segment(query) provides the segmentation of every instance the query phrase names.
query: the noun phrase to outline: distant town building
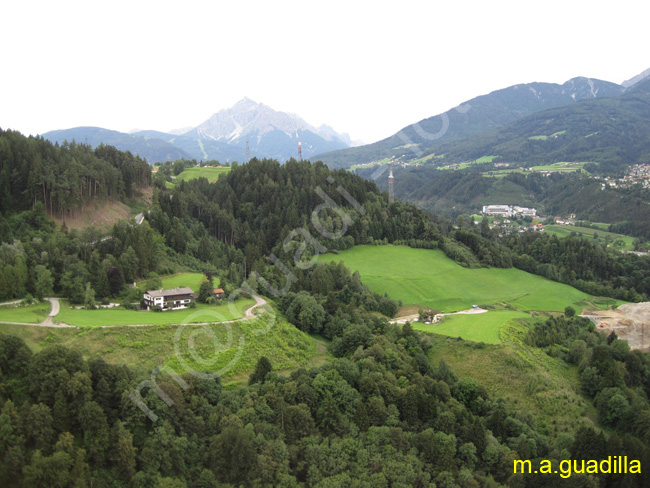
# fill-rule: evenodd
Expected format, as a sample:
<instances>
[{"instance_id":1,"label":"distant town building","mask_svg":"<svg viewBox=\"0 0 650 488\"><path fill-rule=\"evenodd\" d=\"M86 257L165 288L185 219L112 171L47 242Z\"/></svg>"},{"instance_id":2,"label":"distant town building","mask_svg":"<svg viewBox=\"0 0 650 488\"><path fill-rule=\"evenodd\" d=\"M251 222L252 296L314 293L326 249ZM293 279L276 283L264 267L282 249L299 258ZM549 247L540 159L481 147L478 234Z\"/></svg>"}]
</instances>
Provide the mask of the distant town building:
<instances>
[{"instance_id":1,"label":"distant town building","mask_svg":"<svg viewBox=\"0 0 650 488\"><path fill-rule=\"evenodd\" d=\"M483 213L487 215L509 217L513 215L513 207L508 205L488 205L483 207Z\"/></svg>"},{"instance_id":2,"label":"distant town building","mask_svg":"<svg viewBox=\"0 0 650 488\"><path fill-rule=\"evenodd\" d=\"M525 217L536 217L536 209L532 208L522 207L518 206L502 205L488 205L483 207L483 214L488 215L506 217L512 217L517 215L521 215Z\"/></svg>"},{"instance_id":3,"label":"distant town building","mask_svg":"<svg viewBox=\"0 0 650 488\"><path fill-rule=\"evenodd\" d=\"M557 224L564 225L575 225L575 222L571 220L562 218L563 217L554 217L554 219Z\"/></svg>"},{"instance_id":4,"label":"distant town building","mask_svg":"<svg viewBox=\"0 0 650 488\"><path fill-rule=\"evenodd\" d=\"M532 208L523 207L515 206L513 210L515 214L520 214L525 217L527 216L534 217L536 216L536 209Z\"/></svg>"},{"instance_id":5,"label":"distant town building","mask_svg":"<svg viewBox=\"0 0 650 488\"><path fill-rule=\"evenodd\" d=\"M193 290L188 287L181 287L181 288L154 290L145 292L143 295L144 302L148 310L156 306L160 307L163 311L181 309L185 308L195 299Z\"/></svg>"}]
</instances>

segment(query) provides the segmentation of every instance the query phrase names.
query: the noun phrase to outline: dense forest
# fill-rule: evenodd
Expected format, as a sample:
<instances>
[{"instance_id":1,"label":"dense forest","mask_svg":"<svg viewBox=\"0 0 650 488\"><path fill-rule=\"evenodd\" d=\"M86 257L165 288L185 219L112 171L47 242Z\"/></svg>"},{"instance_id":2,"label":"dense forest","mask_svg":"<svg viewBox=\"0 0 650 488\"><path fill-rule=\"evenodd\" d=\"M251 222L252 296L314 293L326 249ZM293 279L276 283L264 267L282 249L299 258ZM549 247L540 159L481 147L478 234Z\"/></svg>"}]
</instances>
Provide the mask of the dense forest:
<instances>
[{"instance_id":1,"label":"dense forest","mask_svg":"<svg viewBox=\"0 0 650 488\"><path fill-rule=\"evenodd\" d=\"M42 203L49 216L64 217L83 210L84 205L93 200L113 200L132 197L138 187L152 185L150 166L143 160L109 146L101 146L93 150L90 146L73 142L58 146L38 137L25 137L14 131L0 129L0 214L5 215L16 211L32 208L38 203Z\"/></svg>"},{"instance_id":2,"label":"dense forest","mask_svg":"<svg viewBox=\"0 0 650 488\"><path fill-rule=\"evenodd\" d=\"M168 408L152 388L144 398L157 415L153 423L127 397L139 380L128 366L111 366L100 360L84 360L78 353L56 345L34 354L16 337L0 335L0 432L0 477L7 486L143 487L328 486L463 487L647 486L648 477L574 474L570 479L561 476L557 466L564 459L604 459L608 456L625 455L646 465L650 460L650 409L647 398L650 387L650 364L647 355L629 351L626 343L600 335L581 318L552 318L532 329L526 340L559 360L579 365L581 386L596 405L601 423L611 429L607 437L587 425L571 433L554 433L527 412L510 410L501 399L493 399L471 378L459 380L444 362L431 366L426 354L433 339L405 327L393 326L353 305L334 299L323 312L326 320L348 323L333 334L333 352L337 358L318 368L296 370L287 376L278 376L269 361L261 357L247 387L224 388L218 379L184 378L186 388L169 376L158 377L158 384L174 401ZM532 476L512 473L515 459L550 460L557 473Z\"/></svg>"}]
</instances>

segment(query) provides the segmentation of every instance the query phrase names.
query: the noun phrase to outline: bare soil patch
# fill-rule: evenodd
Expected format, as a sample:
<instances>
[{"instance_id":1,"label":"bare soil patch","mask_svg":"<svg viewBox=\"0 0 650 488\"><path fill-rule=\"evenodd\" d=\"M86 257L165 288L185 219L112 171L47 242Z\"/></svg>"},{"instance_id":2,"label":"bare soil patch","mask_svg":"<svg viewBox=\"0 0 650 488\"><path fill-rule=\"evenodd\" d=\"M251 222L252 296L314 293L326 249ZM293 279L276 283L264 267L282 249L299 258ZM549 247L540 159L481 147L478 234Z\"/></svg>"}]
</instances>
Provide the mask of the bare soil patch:
<instances>
[{"instance_id":1,"label":"bare soil patch","mask_svg":"<svg viewBox=\"0 0 650 488\"><path fill-rule=\"evenodd\" d=\"M630 303L622 305L614 310L584 310L582 316L588 318L596 324L597 329L605 333L610 334L613 330L619 338L623 340L627 340L632 349L647 349L650 345L650 302L642 302L640 303Z\"/></svg>"}]
</instances>

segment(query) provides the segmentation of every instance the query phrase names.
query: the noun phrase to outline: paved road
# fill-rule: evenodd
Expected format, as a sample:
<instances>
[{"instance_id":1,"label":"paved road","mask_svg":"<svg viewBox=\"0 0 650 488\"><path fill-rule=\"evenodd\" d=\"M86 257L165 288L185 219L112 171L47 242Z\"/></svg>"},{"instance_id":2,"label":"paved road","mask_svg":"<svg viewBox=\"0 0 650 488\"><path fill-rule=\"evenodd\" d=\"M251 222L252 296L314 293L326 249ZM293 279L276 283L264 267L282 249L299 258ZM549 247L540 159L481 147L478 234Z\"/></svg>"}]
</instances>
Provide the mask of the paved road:
<instances>
[{"instance_id":1,"label":"paved road","mask_svg":"<svg viewBox=\"0 0 650 488\"><path fill-rule=\"evenodd\" d=\"M43 322L39 323L10 322L6 321L0 321L0 323L18 325L26 325L47 327L60 328L75 328L77 327L66 324L60 323L54 323L53 318L58 314L60 309L59 298L52 297L43 299L49 301L51 305L51 310L47 318Z\"/></svg>"},{"instance_id":2,"label":"paved road","mask_svg":"<svg viewBox=\"0 0 650 488\"><path fill-rule=\"evenodd\" d=\"M259 296L254 296L256 303L247 309L241 318L217 322L193 322L185 325L199 326L204 325L209 325L215 323L226 324L249 320L255 318L254 310L267 304L267 301L263 298ZM101 326L98 328L130 327L146 327L157 326L161 324L128 324L124 325L107 325ZM168 324L171 326L180 324Z\"/></svg>"},{"instance_id":3,"label":"paved road","mask_svg":"<svg viewBox=\"0 0 650 488\"><path fill-rule=\"evenodd\" d=\"M66 324L54 324L53 317L57 316L60 310L60 304L58 298L45 298L45 300L49 301L51 305L51 310L46 319L40 324L41 326L58 327L71 327Z\"/></svg>"}]
</instances>

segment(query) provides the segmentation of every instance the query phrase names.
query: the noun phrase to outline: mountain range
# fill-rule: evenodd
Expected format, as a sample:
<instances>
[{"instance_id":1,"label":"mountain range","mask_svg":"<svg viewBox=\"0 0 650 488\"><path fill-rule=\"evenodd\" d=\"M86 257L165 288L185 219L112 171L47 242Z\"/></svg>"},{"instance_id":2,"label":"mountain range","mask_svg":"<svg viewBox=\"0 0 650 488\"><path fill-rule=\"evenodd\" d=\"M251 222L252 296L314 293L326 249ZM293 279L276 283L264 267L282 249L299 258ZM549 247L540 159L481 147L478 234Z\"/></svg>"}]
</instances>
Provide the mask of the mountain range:
<instances>
[{"instance_id":1,"label":"mountain range","mask_svg":"<svg viewBox=\"0 0 650 488\"><path fill-rule=\"evenodd\" d=\"M75 141L89 144L94 147L102 143L112 145L121 150L129 151L146 159L151 163L178 159L217 160L223 162L242 161L246 159L246 147L248 143L250 157L269 158L285 161L291 157L298 158L298 144L302 144L302 156L307 159L319 153L345 148L354 144L348 135L339 133L327 125L313 127L297 115L277 111L266 105L244 98L230 108L221 110L195 127L172 131L168 133L150 130L138 130L129 134L97 127L78 127L70 129L50 131L41 136L53 142Z\"/></svg>"},{"instance_id":2,"label":"mountain range","mask_svg":"<svg viewBox=\"0 0 650 488\"><path fill-rule=\"evenodd\" d=\"M608 164L642 158L648 153L645 128L648 118L642 86L650 79L650 69L620 84L586 77L573 78L562 84L536 82L515 85L473 98L445 112L410 125L384 140L361 146L354 143L347 134L341 134L326 125L314 127L296 115L276 111L266 105L244 98L230 108L221 110L195 127L163 132L143 130L128 134L95 127L80 127L43 134L44 138L57 142L75 140L93 145L109 144L147 159L150 163L184 158L200 160L245 161L248 153L251 157L268 157L283 161L298 156L298 142L302 141L302 156L306 159L319 159L332 168L348 168L355 165L384 160L430 164L435 156L435 164L475 159L485 155L495 155L503 159L540 162L549 158L604 162Z\"/></svg>"},{"instance_id":3,"label":"mountain range","mask_svg":"<svg viewBox=\"0 0 650 488\"><path fill-rule=\"evenodd\" d=\"M472 136L442 143L431 149L439 153L441 157L435 158L436 165L474 161L484 156L493 156L492 162L507 162L525 166L566 161L598 163L597 168L601 173L613 173L630 164L647 164L650 160L650 77L633 84L617 97L592 99L531 114L501 128L476 134Z\"/></svg>"},{"instance_id":4,"label":"mountain range","mask_svg":"<svg viewBox=\"0 0 650 488\"><path fill-rule=\"evenodd\" d=\"M620 85L605 81L583 77L574 78L562 84L536 83L519 84L474 98L441 114L420 121L404 128L392 136L372 144L340 150L316 156L330 167L341 168L387 159L419 162L438 154L448 156L447 147L460 148L466 140L476 142L470 138L495 133L500 129L508 127L515 130L536 114L544 114L547 110L557 109L557 113L597 100L617 99L633 88L647 80L650 75L650 69ZM533 132L549 128L529 127ZM487 151L483 154L501 154ZM539 135L531 132L530 136Z\"/></svg>"}]
</instances>

